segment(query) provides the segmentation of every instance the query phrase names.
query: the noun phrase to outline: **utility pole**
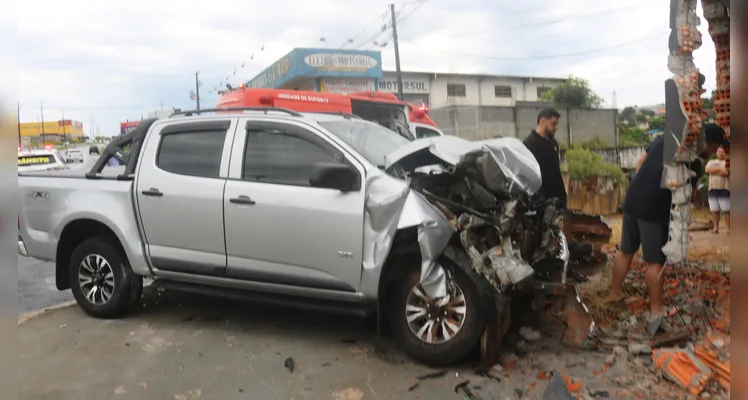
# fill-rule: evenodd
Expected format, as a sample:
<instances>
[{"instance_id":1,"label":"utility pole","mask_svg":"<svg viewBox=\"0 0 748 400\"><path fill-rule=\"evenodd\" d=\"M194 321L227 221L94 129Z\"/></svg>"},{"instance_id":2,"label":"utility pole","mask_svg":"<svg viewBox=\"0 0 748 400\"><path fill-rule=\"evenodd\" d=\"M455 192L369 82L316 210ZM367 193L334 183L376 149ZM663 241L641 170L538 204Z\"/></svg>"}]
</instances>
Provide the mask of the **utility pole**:
<instances>
[{"instance_id":1,"label":"utility pole","mask_svg":"<svg viewBox=\"0 0 748 400\"><path fill-rule=\"evenodd\" d=\"M199 88L200 84L199 79L199 72L198 70L195 74L195 94L197 110L200 110L200 97Z\"/></svg>"},{"instance_id":2,"label":"utility pole","mask_svg":"<svg viewBox=\"0 0 748 400\"><path fill-rule=\"evenodd\" d=\"M392 29L393 33L393 38L395 54L396 70L397 78L398 94L398 98L403 102L403 87L401 71L400 63L399 46L397 32L396 20L395 7L394 3L390 4L391 16Z\"/></svg>"},{"instance_id":3,"label":"utility pole","mask_svg":"<svg viewBox=\"0 0 748 400\"><path fill-rule=\"evenodd\" d=\"M20 100L17 104L18 110L18 147L22 147L21 132L20 110Z\"/></svg>"},{"instance_id":4,"label":"utility pole","mask_svg":"<svg viewBox=\"0 0 748 400\"><path fill-rule=\"evenodd\" d=\"M62 111L62 124L63 138L63 142L65 142L67 141L66 134L65 121L64 108Z\"/></svg>"},{"instance_id":5,"label":"utility pole","mask_svg":"<svg viewBox=\"0 0 748 400\"><path fill-rule=\"evenodd\" d=\"M46 146L45 133L44 125L43 106L43 102L40 101L41 119L41 127L42 145L43 147Z\"/></svg>"}]
</instances>

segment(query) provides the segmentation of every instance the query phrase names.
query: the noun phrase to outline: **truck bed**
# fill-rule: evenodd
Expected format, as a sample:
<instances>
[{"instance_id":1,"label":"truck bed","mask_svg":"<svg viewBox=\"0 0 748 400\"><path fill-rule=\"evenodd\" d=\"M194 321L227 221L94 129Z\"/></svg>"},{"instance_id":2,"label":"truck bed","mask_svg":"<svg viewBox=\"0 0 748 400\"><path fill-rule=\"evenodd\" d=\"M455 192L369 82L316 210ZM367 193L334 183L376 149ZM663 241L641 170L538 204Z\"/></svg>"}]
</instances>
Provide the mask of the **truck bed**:
<instances>
[{"instance_id":1,"label":"truck bed","mask_svg":"<svg viewBox=\"0 0 748 400\"><path fill-rule=\"evenodd\" d=\"M55 262L58 242L64 229L72 223L78 221L96 221L102 223L123 239L122 243L140 243L140 236L132 202L132 181L116 179L116 173L111 176L100 179L85 179L85 171L72 171L63 173L27 173L19 174L18 182L19 192L19 240L23 240L28 256Z\"/></svg>"}]
</instances>

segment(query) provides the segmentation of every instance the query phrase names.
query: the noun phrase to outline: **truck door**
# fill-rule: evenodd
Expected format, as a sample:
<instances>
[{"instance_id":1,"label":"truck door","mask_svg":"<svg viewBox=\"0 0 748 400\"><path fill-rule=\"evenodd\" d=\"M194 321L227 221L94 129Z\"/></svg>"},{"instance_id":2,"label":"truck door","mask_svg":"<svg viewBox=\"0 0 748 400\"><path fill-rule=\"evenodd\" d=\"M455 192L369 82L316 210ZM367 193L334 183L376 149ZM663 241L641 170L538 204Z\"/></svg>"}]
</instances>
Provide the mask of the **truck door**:
<instances>
[{"instance_id":1,"label":"truck door","mask_svg":"<svg viewBox=\"0 0 748 400\"><path fill-rule=\"evenodd\" d=\"M316 162L335 162L346 163L356 169L363 183L364 169L356 160L348 159L340 148L307 125L286 120L256 120L241 117L234 144L224 203L226 227L227 275L234 278L290 287L310 295L316 290L323 290L354 293L360 289L363 243L364 187L345 193L338 190L311 187L309 182L310 170Z\"/></svg>"},{"instance_id":2,"label":"truck door","mask_svg":"<svg viewBox=\"0 0 748 400\"><path fill-rule=\"evenodd\" d=\"M223 214L223 193L227 178L230 150L236 123L235 117L222 120L199 122L176 121L167 125L158 125L148 137L141 159L136 181L136 197L148 252L152 266L159 270L204 275L222 275L225 271L226 261Z\"/></svg>"}]
</instances>

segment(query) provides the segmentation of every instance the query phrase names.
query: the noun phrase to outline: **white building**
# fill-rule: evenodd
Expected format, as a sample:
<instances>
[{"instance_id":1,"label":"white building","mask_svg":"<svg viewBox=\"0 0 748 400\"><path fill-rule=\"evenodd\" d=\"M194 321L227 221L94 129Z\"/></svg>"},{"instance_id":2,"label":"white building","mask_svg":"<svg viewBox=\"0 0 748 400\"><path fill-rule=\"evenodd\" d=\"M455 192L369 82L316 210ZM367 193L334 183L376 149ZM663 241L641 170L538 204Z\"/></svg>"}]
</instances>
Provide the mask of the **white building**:
<instances>
[{"instance_id":1,"label":"white building","mask_svg":"<svg viewBox=\"0 0 748 400\"><path fill-rule=\"evenodd\" d=\"M475 74L442 73L403 71L402 76L404 100L416 104L425 104L432 109L454 106L514 106L518 101L535 102L542 93L565 81L561 78ZM384 71L378 83L378 90L397 93L397 74L393 71Z\"/></svg>"},{"instance_id":2,"label":"white building","mask_svg":"<svg viewBox=\"0 0 748 400\"><path fill-rule=\"evenodd\" d=\"M173 109L165 109L163 110L157 110L149 112L148 113L147 118L154 118L161 119L168 118L171 114L175 113Z\"/></svg>"}]
</instances>

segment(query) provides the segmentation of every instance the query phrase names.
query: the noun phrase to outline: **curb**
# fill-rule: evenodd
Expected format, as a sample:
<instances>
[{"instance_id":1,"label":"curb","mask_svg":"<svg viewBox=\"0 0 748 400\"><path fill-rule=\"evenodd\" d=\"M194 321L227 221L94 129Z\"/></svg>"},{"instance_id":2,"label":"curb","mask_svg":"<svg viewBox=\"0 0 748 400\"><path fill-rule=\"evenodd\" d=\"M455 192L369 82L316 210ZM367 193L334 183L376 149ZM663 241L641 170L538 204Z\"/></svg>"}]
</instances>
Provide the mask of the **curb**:
<instances>
[{"instance_id":1,"label":"curb","mask_svg":"<svg viewBox=\"0 0 748 400\"><path fill-rule=\"evenodd\" d=\"M69 307L75 305L77 301L73 300L48 307L33 311L22 314L18 316L18 324L19 326L31 319L35 318L44 314L48 312L57 310Z\"/></svg>"}]
</instances>

